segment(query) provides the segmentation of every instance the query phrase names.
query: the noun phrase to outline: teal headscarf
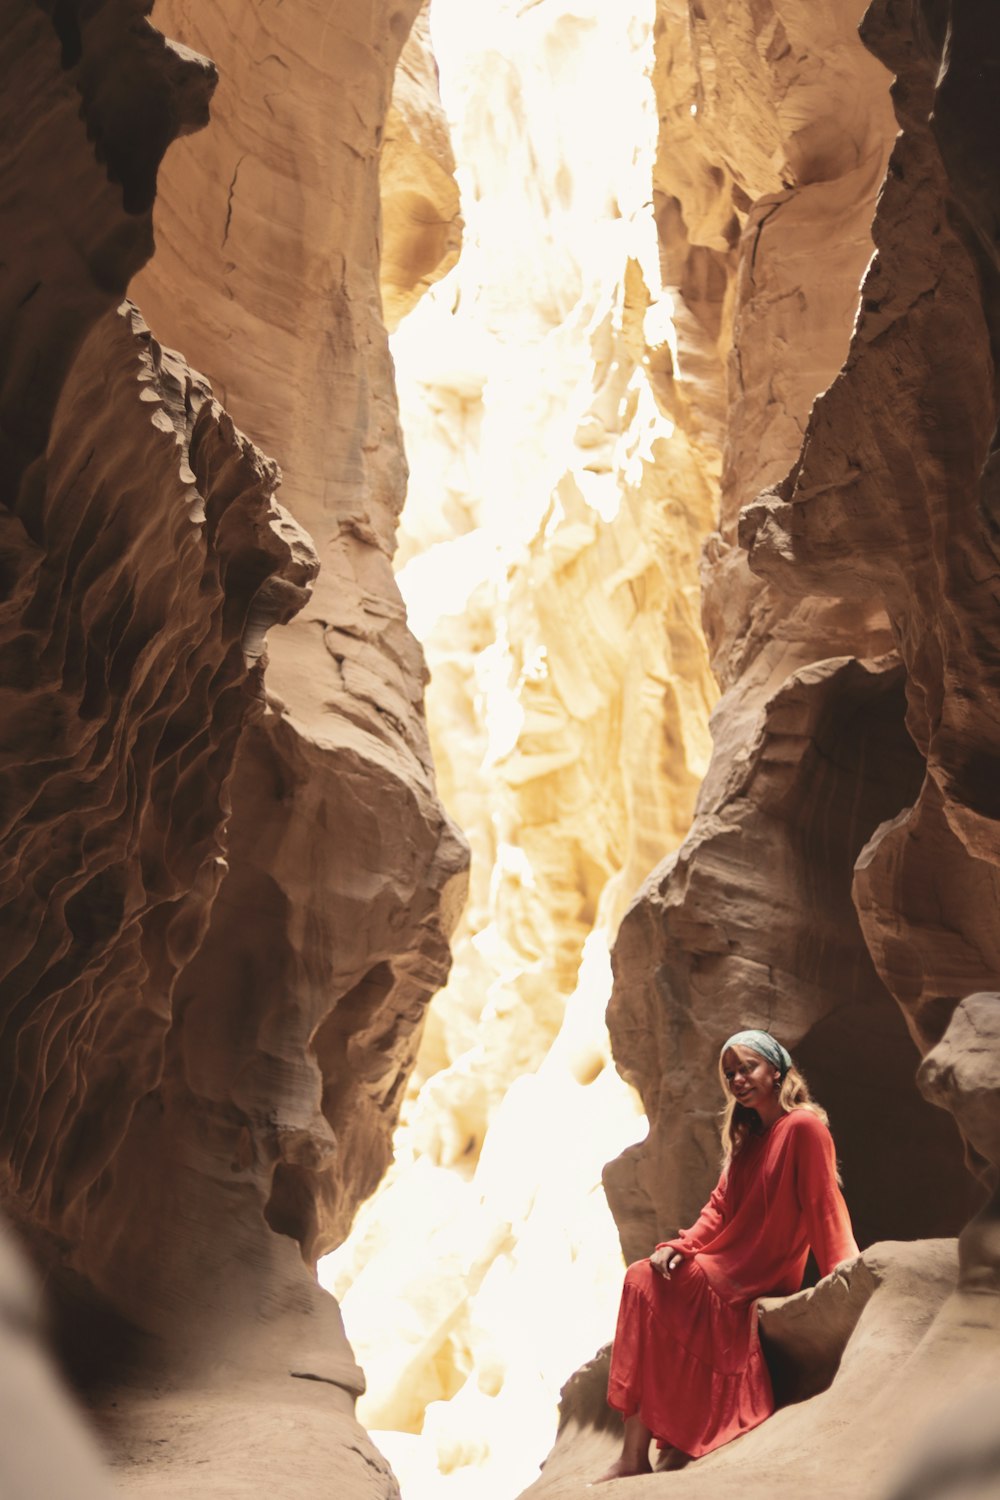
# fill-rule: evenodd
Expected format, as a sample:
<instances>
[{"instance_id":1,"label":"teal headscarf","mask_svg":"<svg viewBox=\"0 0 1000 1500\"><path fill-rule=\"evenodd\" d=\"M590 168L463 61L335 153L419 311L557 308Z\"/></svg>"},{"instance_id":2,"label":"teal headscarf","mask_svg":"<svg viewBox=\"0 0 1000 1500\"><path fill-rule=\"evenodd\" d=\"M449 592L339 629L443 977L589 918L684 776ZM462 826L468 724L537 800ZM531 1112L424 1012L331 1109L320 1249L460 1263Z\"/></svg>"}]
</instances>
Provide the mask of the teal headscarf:
<instances>
[{"instance_id":1,"label":"teal headscarf","mask_svg":"<svg viewBox=\"0 0 1000 1500\"><path fill-rule=\"evenodd\" d=\"M792 1064L792 1060L787 1050L769 1033L762 1030L750 1029L737 1032L728 1039L721 1050L720 1057L728 1049L734 1046L747 1047L762 1056L778 1070L783 1080Z\"/></svg>"}]
</instances>

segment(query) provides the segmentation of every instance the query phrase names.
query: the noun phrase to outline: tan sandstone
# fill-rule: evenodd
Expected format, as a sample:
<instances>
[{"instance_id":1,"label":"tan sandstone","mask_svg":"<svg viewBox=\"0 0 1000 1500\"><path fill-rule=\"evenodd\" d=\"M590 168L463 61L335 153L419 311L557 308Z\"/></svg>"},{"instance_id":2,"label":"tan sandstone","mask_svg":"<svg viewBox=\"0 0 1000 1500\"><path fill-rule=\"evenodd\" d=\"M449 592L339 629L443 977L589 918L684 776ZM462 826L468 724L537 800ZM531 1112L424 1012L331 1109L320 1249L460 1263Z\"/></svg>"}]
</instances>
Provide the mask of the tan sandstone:
<instances>
[{"instance_id":1,"label":"tan sandstone","mask_svg":"<svg viewBox=\"0 0 1000 1500\"><path fill-rule=\"evenodd\" d=\"M988 180L975 165L987 105L976 60L996 52L996 20L967 11L948 33L911 9L878 0L864 19L864 42L897 76L892 90L852 35L863 7L762 4L741 22L729 5L661 6L661 88L679 123L667 161L678 203L661 221L671 237L688 216L718 253L719 207L697 165L705 151L740 220L720 530L705 551L705 621L724 695L713 719L714 754L691 832L676 856L654 872L625 918L615 950L616 987L609 1018L619 1065L641 1090L650 1113L650 1139L610 1165L605 1178L630 1256L692 1217L716 1173L711 1077L719 1042L740 1024L768 1025L789 1043L830 1112L859 1236L954 1234L977 1199L947 1131L924 1110L912 1078L922 1051L921 1087L952 1112L985 1179L995 1192L995 995L956 1004L969 989L996 984L996 943L991 766L989 452L996 421L989 339L992 318ZM997 1375L996 1199L963 1230L961 1266L929 1263L935 1241L865 1251L863 1268L886 1259L884 1291L871 1298L843 1350L822 1310L832 1293L803 1294L790 1347L771 1351L787 1377L798 1338L811 1380L824 1365L833 1383L727 1448L651 1484L708 1496L739 1473L741 1490L785 1485L825 1496L894 1490L908 1448L937 1463L927 1443ZM600 1428L582 1423L585 1462L562 1441L565 1468L583 1478ZM912 1318L922 1331L907 1357L881 1363ZM751 98L756 125L736 129ZM717 113L730 80L741 95ZM559 1488L547 1469L536 1489Z\"/></svg>"},{"instance_id":2,"label":"tan sandstone","mask_svg":"<svg viewBox=\"0 0 1000 1500\"><path fill-rule=\"evenodd\" d=\"M486 51L466 77L468 131L493 131L469 218L474 252L440 291L469 345L428 338L416 364L429 448L447 482L419 481L402 560L457 542L452 573L483 557L468 540L513 510L513 541L467 582L459 632L428 635L442 784L478 859L452 987L420 1053L408 1122L419 1149L482 1202L419 1331L412 1421L474 1368L441 1432L457 1467L524 1372L504 1287L544 1326L558 1300L605 1275L581 1256L610 1226L581 1215L555 1275L543 1249L595 1184L592 1121L631 1122L599 1022L607 937L655 859L685 838L624 914L610 1022L618 1064L649 1110L650 1138L608 1167L608 1193L630 1255L693 1215L715 1173L713 1059L728 1029L767 1023L790 1043L831 1114L865 1255L818 1287L763 1313L788 1404L758 1431L682 1472L627 1483L691 1493L906 1494L899 1449L949 1457L942 1424L982 1445L982 1415L965 1402L997 1380L995 469L996 180L981 147L996 121L981 62L1000 53L990 9L875 0L859 43L857 0L657 0L654 83L661 134L650 218L640 158L626 190L600 175L604 127L591 102L573 127L591 155L569 168L559 111L544 137L559 67L600 89L645 41L615 19L590 53L579 13L533 4L505 16L528 44L518 64ZM297 1494L320 1486L392 1500L397 1484L352 1414L362 1380L336 1308L310 1275L384 1171L430 994L443 983L464 889L466 848L438 802L422 703L425 668L391 570L406 476L383 316L418 337L460 232L449 149L422 20L396 69L419 5L278 0L243 11L161 0L151 27L141 0L21 7L0 3L3 120L0 301L2 927L0 1178L5 1205L48 1275L60 1348L104 1430L124 1493ZM597 1362L570 1383L559 1442L536 1489L570 1490L604 1467L615 1438ZM921 1101L912 1076L922 1053L921 1089L955 1118L989 1201L953 1242L975 1199L952 1120ZM25 1299L14 1270L0 1337L19 1339ZM591 262L592 206L603 196L608 258ZM703 639L697 628L696 553L718 510L703 562ZM30 1344L17 1398L48 1381ZM538 1176L503 1179L528 1139ZM509 238L509 206L528 197L528 230ZM80 1494L93 1456L75 1432Z\"/></svg>"},{"instance_id":3,"label":"tan sandstone","mask_svg":"<svg viewBox=\"0 0 1000 1500\"><path fill-rule=\"evenodd\" d=\"M867 907L854 908L851 882L866 844L920 792L924 762L907 726L908 679L884 596L820 580L816 569L796 570L786 548L764 569L760 542L751 547L751 575L743 549L761 492L798 472L800 446L828 404L843 399L854 364L851 341L862 278L872 254L871 225L895 133L887 74L857 39L861 4L766 4L745 21L721 0L692 20L683 6L660 5L657 79L664 120L660 159L667 199L660 215L665 254L715 256L716 303L725 303L719 244L721 211L708 186L728 182L729 234L740 236L733 263L728 386L707 405L711 415L725 404L726 431L719 532L706 543L703 616L723 694L712 720L714 751L691 831L677 855L654 872L623 921L614 953L616 984L608 1019L620 1068L641 1090L650 1118L649 1139L606 1170L606 1184L631 1258L696 1214L717 1170L715 1062L720 1041L743 1024L770 1026L789 1044L831 1116L861 1242L896 1234L954 1233L973 1202L947 1122L929 1115L912 1084L917 1060L884 976L869 952ZM857 539L838 578L854 576L867 544ZM853 418L838 426L840 449L854 430ZM689 398L696 411L704 403L697 385ZM751 97L755 123L741 125Z\"/></svg>"},{"instance_id":4,"label":"tan sandstone","mask_svg":"<svg viewBox=\"0 0 1000 1500\"><path fill-rule=\"evenodd\" d=\"M405 475L378 292L378 150L396 60L417 7L340 14L304 3L251 22L161 5L156 18L183 38L167 43L132 0L86 7L8 7L1 19L5 130L0 195L6 253L0 285L5 329L0 405L3 466L3 1031L2 1186L5 1205L46 1272L60 1351L92 1401L128 1486L171 1493L194 1477L256 1494L263 1474L297 1494L311 1462L342 1483L392 1496L396 1482L351 1415L361 1381L335 1303L315 1285L309 1262L337 1238L381 1172L427 999L448 969L447 935L461 904L467 853L436 799L422 712L423 667L388 566ZM217 69L190 46L219 42L224 76L210 130L161 159L174 138L205 125ZM159 339L178 343L212 375L213 386ZM159 175L164 194L153 265L152 213ZM275 630L309 605L294 644ZM156 339L124 292L131 290L156 322ZM274 1415L247 1438L256 1413L271 1403Z\"/></svg>"}]
</instances>

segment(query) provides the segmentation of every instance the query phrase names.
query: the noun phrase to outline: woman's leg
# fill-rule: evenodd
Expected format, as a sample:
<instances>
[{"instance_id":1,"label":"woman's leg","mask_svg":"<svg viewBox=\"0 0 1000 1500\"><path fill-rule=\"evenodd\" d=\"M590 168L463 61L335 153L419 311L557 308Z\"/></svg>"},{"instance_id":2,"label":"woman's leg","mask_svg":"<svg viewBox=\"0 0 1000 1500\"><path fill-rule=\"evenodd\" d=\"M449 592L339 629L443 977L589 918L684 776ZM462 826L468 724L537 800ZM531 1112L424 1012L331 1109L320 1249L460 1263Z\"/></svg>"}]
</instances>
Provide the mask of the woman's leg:
<instances>
[{"instance_id":1,"label":"woman's leg","mask_svg":"<svg viewBox=\"0 0 1000 1500\"><path fill-rule=\"evenodd\" d=\"M623 1446L620 1457L596 1482L652 1472L649 1457L649 1445L653 1435L636 1409L640 1396L641 1356L648 1313L644 1300L635 1294L653 1274L649 1260L633 1263L627 1270L612 1353L609 1377L609 1396L613 1405L624 1414L633 1408L632 1414L624 1418Z\"/></svg>"},{"instance_id":2,"label":"woman's leg","mask_svg":"<svg viewBox=\"0 0 1000 1500\"><path fill-rule=\"evenodd\" d=\"M633 1263L627 1270L611 1358L609 1377L609 1403L624 1414L631 1411L633 1415L625 1416L623 1444L620 1458L595 1482L599 1483L615 1478L652 1472L649 1460L649 1445L653 1435L638 1413L643 1367L642 1354L647 1333L648 1309L641 1291L654 1274L648 1260Z\"/></svg>"},{"instance_id":3,"label":"woman's leg","mask_svg":"<svg viewBox=\"0 0 1000 1500\"><path fill-rule=\"evenodd\" d=\"M601 1483L617 1478L633 1476L653 1472L649 1459L649 1446L652 1436L650 1429L646 1427L638 1413L625 1419L622 1453L619 1458L596 1482Z\"/></svg>"}]
</instances>

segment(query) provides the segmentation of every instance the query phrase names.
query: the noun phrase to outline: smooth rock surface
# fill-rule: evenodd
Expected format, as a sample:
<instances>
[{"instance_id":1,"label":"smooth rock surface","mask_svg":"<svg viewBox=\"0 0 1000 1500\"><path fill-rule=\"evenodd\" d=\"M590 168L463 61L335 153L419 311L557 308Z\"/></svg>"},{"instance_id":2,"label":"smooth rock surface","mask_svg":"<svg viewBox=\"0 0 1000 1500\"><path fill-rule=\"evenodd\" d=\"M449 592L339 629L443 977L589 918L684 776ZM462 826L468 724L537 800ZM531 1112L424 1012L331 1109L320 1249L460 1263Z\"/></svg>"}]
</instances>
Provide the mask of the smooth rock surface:
<instances>
[{"instance_id":1,"label":"smooth rock surface","mask_svg":"<svg viewBox=\"0 0 1000 1500\"><path fill-rule=\"evenodd\" d=\"M969 1164L984 1184L990 1197L960 1235L960 1285L967 1290L996 1295L1000 1290L1000 996L993 992L968 995L956 1008L943 1037L925 1057L918 1072L918 1083L926 1098L953 1114L966 1140Z\"/></svg>"},{"instance_id":2,"label":"smooth rock surface","mask_svg":"<svg viewBox=\"0 0 1000 1500\"><path fill-rule=\"evenodd\" d=\"M44 1326L38 1290L7 1227L0 1229L0 1400L3 1414L0 1447L0 1489L6 1500L35 1500L39 1496L79 1496L81 1500L107 1500L113 1488L103 1469L98 1449L59 1379L44 1345Z\"/></svg>"},{"instance_id":3,"label":"smooth rock surface","mask_svg":"<svg viewBox=\"0 0 1000 1500\"><path fill-rule=\"evenodd\" d=\"M888 1242L868 1248L861 1258L814 1289L768 1311L768 1321L787 1320L787 1348L794 1348L795 1304L804 1297L812 1303L806 1317L815 1347L798 1346L810 1367L817 1353L835 1373L827 1389L782 1408L758 1428L678 1471L615 1481L609 1495L666 1495L701 1500L738 1488L741 1495L812 1494L831 1500L858 1494L881 1496L890 1492L916 1443L926 1446L930 1413L972 1411L981 1396L984 1372L994 1367L1000 1300L955 1292L956 1258L954 1241L930 1241L915 1243ZM599 1360L565 1389L561 1433L540 1478L524 1495L561 1497L576 1494L615 1457L620 1445L620 1422L609 1428L597 1402L607 1373ZM853 1303L854 1326L847 1339L840 1304ZM837 1304L827 1315L824 1302Z\"/></svg>"}]
</instances>

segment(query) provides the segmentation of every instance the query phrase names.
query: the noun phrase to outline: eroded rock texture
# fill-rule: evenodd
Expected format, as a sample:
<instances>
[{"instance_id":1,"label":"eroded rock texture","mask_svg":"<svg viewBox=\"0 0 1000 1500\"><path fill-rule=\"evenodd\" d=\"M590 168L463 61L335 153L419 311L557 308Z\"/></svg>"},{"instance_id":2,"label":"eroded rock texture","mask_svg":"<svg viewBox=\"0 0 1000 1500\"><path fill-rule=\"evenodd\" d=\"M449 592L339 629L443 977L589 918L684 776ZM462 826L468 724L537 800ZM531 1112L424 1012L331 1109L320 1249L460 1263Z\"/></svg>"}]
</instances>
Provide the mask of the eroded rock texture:
<instances>
[{"instance_id":1,"label":"eroded rock texture","mask_svg":"<svg viewBox=\"0 0 1000 1500\"><path fill-rule=\"evenodd\" d=\"M198 947L224 866L228 784L236 743L261 704L259 656L264 629L300 607L317 564L309 540L274 501L277 468L240 436L197 376L159 348L129 304L99 319L77 352L56 409L44 465L37 465L16 512L23 546L7 556L18 572L8 605L4 879L4 1132L8 1190L32 1223L80 1245L77 1269L121 1292L110 1246L96 1242L91 1216L131 1212L107 1177L141 1106L161 1082L177 975Z\"/></svg>"},{"instance_id":2,"label":"eroded rock texture","mask_svg":"<svg viewBox=\"0 0 1000 1500\"><path fill-rule=\"evenodd\" d=\"M132 309L115 305L151 245L149 215L158 155L181 124L203 123L214 74L209 64L171 48L127 7L107 8L87 23L55 25L39 11L9 17L3 33L11 107L40 122L18 154L5 157L6 204L24 200L28 255L5 266L4 479L4 1156L6 1189L33 1222L73 1241L107 1185L103 1180L139 1100L158 1079L176 974L196 947L221 870L225 791L235 742L259 700L259 670L248 667L243 636L298 607L316 566L310 545L274 503L277 469L238 435L197 376L158 348ZM140 107L146 110L156 150L127 141ZM45 182L49 159L66 173L57 192Z\"/></svg>"},{"instance_id":3,"label":"eroded rock texture","mask_svg":"<svg viewBox=\"0 0 1000 1500\"><path fill-rule=\"evenodd\" d=\"M988 1200L963 1230L959 1242L962 1286L971 1290L996 1293L1000 1288L1000 1006L996 993L981 993L966 997L956 1008L942 1038L923 1060L917 1079L926 1097L954 1115L966 1141L970 1162L988 1191Z\"/></svg>"},{"instance_id":4,"label":"eroded rock texture","mask_svg":"<svg viewBox=\"0 0 1000 1500\"><path fill-rule=\"evenodd\" d=\"M927 1487L906 1494L956 1494L958 1479L981 1481L983 1497L995 1494L995 1406L990 1420L983 1409L984 1395L995 1391L997 1334L1000 1329L1000 1299L954 1290L957 1265L953 1240L929 1240L913 1243L880 1243L814 1288L769 1308L764 1319L784 1346L787 1404L757 1429L679 1471L642 1477L643 1492L691 1500L708 1500L732 1488L761 1500L776 1493L812 1493L834 1500L860 1493L877 1497L902 1493L904 1473L912 1484L918 1470ZM535 1499L573 1495L618 1453L621 1428L608 1430L603 1403L607 1373L597 1361L565 1387L560 1437L540 1479L525 1494ZM801 1400L818 1370L825 1371L826 1387ZM805 1389L793 1390L795 1375L805 1380Z\"/></svg>"},{"instance_id":5,"label":"eroded rock texture","mask_svg":"<svg viewBox=\"0 0 1000 1500\"><path fill-rule=\"evenodd\" d=\"M892 94L906 134L896 148L889 75L857 40L861 4L764 4L752 13L721 1L698 8L660 4L657 77L663 103L659 217L665 257L676 261L687 319L733 298L720 530L705 549L703 613L723 696L713 718L714 754L691 833L677 856L655 871L624 921L615 950L616 985L609 1020L619 1065L639 1085L651 1117L650 1139L609 1167L606 1181L630 1256L694 1216L716 1169L714 1066L719 1043L742 1024L765 1024L787 1040L831 1114L859 1238L955 1232L971 1206L951 1130L928 1113L912 1083L917 1056L892 998L909 1001L885 952L929 975L903 923L902 876L889 883L889 850L912 862L915 832L942 798L924 764L930 739L919 714L941 701L943 659L925 644L951 629L952 604L931 531L951 555L945 495L963 494L968 528L976 512L972 480L985 459L993 403L982 286L927 168L927 121L937 57L908 8L875 6L864 29L888 68L906 67ZM936 912L939 877L967 915L933 928L939 959L961 946L969 923L994 924L988 863L971 902L972 866L946 863L944 847L958 838L942 814L912 885ZM986 970L950 961L919 1014L945 1020L952 1001ZM723 399L681 347L679 383L696 421ZM905 590L922 599L924 627L897 607ZM936 520L913 518L932 491ZM912 326L912 307L940 324Z\"/></svg>"},{"instance_id":6,"label":"eroded rock texture","mask_svg":"<svg viewBox=\"0 0 1000 1500\"><path fill-rule=\"evenodd\" d=\"M189 43L218 43L226 78L212 130L170 165L154 270L135 276L152 251L151 213L162 154L177 136L206 123L216 67L151 27L146 3L107 3L7 7L0 15L3 102L0 429L3 462L0 663L3 716L0 1184L10 1212L50 1271L64 1345L81 1374L122 1383L108 1432L144 1494L203 1480L207 1460L226 1474L232 1495L279 1487L300 1494L318 1462L334 1483L391 1495L395 1482L351 1415L361 1380L335 1307L302 1264L336 1239L380 1174L426 1000L448 968L447 935L461 900L466 853L436 799L422 716L423 663L392 581L389 560L405 475L378 295L378 151L395 61L416 7L337 17L304 3L276 8L272 25L210 15L201 34L180 7L156 15ZM205 365L255 441L243 435L202 376L155 340L125 290L137 292L161 334ZM320 551L324 578L295 643L264 637L309 602ZM166 1422L166 1479L145 1468L154 1420ZM281 473L255 442L281 455L297 520L275 500ZM173 1402L136 1403L138 1379L168 1386ZM247 1433L247 1412L271 1403L273 1416Z\"/></svg>"},{"instance_id":7,"label":"eroded rock texture","mask_svg":"<svg viewBox=\"0 0 1000 1500\"><path fill-rule=\"evenodd\" d=\"M237 419L282 462L285 501L315 539L322 566L310 603L270 646L270 710L243 742L235 770L229 831L232 873L221 889L210 930L182 984L182 1001L190 1010L193 1089L206 1104L266 1114L276 1167L267 1221L300 1241L309 1260L334 1246L386 1167L401 1085L410 1069L426 1002L448 971L447 937L462 903L467 854L436 798L423 714L424 659L409 630L390 566L406 473L379 291L379 153L395 65L417 5L337 10L305 1L240 19L173 0L157 10L162 25L218 59L223 69L210 132L173 152L163 172L156 214L158 251L135 290L149 318L207 371ZM435 151L413 123L410 133L430 158ZM438 249L454 253L446 234Z\"/></svg>"},{"instance_id":8,"label":"eroded rock texture","mask_svg":"<svg viewBox=\"0 0 1000 1500\"><path fill-rule=\"evenodd\" d=\"M383 132L380 165L381 246L379 274L385 323L390 333L427 290L456 264L460 250L462 226L451 139L438 94L438 75L429 33L429 4L426 0L413 24L395 70L392 96Z\"/></svg>"},{"instance_id":9,"label":"eroded rock texture","mask_svg":"<svg viewBox=\"0 0 1000 1500\"><path fill-rule=\"evenodd\" d=\"M983 91L980 59L997 55L998 18L974 8L876 4L865 20L864 39L898 76L893 97L901 130L873 226L877 255L864 282L859 317L843 376L815 407L796 466L784 482L747 509L743 534L755 570L790 591L804 584L887 609L907 676L907 728L927 764L922 785L898 816L874 830L856 869L856 898L868 944L881 976L901 1004L921 1050L939 1040L956 997L980 986L994 986L1000 960L996 914L998 839L995 766L998 747L995 477L996 189L978 143L995 118L993 98Z\"/></svg>"}]
</instances>

